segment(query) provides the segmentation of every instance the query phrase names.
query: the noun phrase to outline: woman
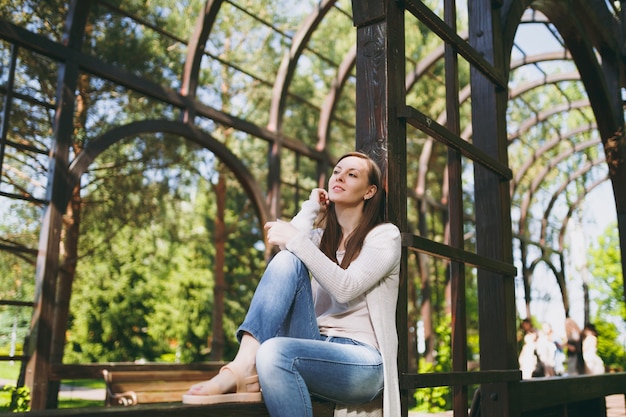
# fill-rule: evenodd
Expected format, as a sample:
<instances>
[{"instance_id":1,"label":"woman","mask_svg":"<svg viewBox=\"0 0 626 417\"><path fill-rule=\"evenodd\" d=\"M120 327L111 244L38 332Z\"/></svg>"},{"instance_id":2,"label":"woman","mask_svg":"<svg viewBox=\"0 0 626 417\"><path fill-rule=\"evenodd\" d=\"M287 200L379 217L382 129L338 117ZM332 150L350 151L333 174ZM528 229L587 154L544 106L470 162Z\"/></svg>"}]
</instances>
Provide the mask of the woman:
<instances>
[{"instance_id":1,"label":"woman","mask_svg":"<svg viewBox=\"0 0 626 417\"><path fill-rule=\"evenodd\" d=\"M580 375L585 373L585 366L582 351L582 333L576 322L570 317L565 318L565 327L567 342L566 341L567 357L567 375Z\"/></svg>"},{"instance_id":2,"label":"woman","mask_svg":"<svg viewBox=\"0 0 626 417\"><path fill-rule=\"evenodd\" d=\"M227 365L211 380L192 386L183 399L184 403L203 404L236 401L258 401L261 397L260 390L271 417L312 416L311 395L336 402L335 415L382 415L393 417L400 415L400 405L397 366L397 336L395 322L401 251L400 233L396 226L383 222L384 193L379 167L365 154L353 152L340 157L329 180L328 190L314 189L298 214L289 222L268 222L265 226L268 242L282 249L270 262L258 286L245 319L237 332L240 348L233 362ZM314 228L317 219L322 227Z\"/></svg>"},{"instance_id":3,"label":"woman","mask_svg":"<svg viewBox=\"0 0 626 417\"><path fill-rule=\"evenodd\" d=\"M543 365L543 376L550 377L556 375L555 368L556 362L557 346L553 338L553 333L552 326L547 322L542 324L542 329L537 335L537 346L536 348L538 359Z\"/></svg>"},{"instance_id":4,"label":"woman","mask_svg":"<svg viewBox=\"0 0 626 417\"><path fill-rule=\"evenodd\" d=\"M594 325L588 322L583 329L582 344L582 353L585 366L584 373L592 375L605 373L605 366L603 361L597 353L597 348L598 338L597 331Z\"/></svg>"},{"instance_id":5,"label":"woman","mask_svg":"<svg viewBox=\"0 0 626 417\"><path fill-rule=\"evenodd\" d=\"M518 358L519 365L522 372L522 379L528 379L539 376L544 376L540 374L538 365L541 365L536 351L537 345L537 333L533 330L529 330L524 336L523 340L524 342Z\"/></svg>"}]
</instances>

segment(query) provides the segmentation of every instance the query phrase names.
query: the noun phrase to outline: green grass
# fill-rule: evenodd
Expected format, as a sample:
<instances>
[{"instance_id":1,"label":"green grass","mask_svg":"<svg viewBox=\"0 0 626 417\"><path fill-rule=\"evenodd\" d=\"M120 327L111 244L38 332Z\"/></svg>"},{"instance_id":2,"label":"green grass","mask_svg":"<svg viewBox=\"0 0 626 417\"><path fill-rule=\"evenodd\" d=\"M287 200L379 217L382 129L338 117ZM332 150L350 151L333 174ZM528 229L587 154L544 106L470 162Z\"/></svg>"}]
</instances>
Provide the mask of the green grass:
<instances>
[{"instance_id":1,"label":"green grass","mask_svg":"<svg viewBox=\"0 0 626 417\"><path fill-rule=\"evenodd\" d=\"M16 383L19 376L21 363L17 361L15 362L4 361L0 361L0 379L5 379L13 381L13 385Z\"/></svg>"},{"instance_id":2,"label":"green grass","mask_svg":"<svg viewBox=\"0 0 626 417\"><path fill-rule=\"evenodd\" d=\"M73 398L71 399L67 398L59 397L59 404L58 408L75 408L98 407L104 407L104 400L93 400L79 399ZM0 392L0 413L10 411L7 407L3 407L2 404L9 404L11 399L10 397L10 393L6 392Z\"/></svg>"},{"instance_id":3,"label":"green grass","mask_svg":"<svg viewBox=\"0 0 626 417\"><path fill-rule=\"evenodd\" d=\"M104 400L96 400L74 399L63 399L61 396L59 399L59 408L75 408L98 407L104 407Z\"/></svg>"},{"instance_id":4,"label":"green grass","mask_svg":"<svg viewBox=\"0 0 626 417\"><path fill-rule=\"evenodd\" d=\"M19 376L21 363L17 362L12 363L5 361L0 361L0 379L7 380L8 385L16 385ZM59 395L59 408L101 407L105 404L103 400L91 400L72 398L64 398L63 395ZM102 389L106 388L103 380L84 379L78 380L65 380L61 383L65 385L79 388ZM9 411L7 407L1 405L10 403L10 393L6 392L0 392L0 413Z\"/></svg>"},{"instance_id":5,"label":"green grass","mask_svg":"<svg viewBox=\"0 0 626 417\"><path fill-rule=\"evenodd\" d=\"M73 398L64 398L63 394L59 394L59 408L71 408L94 407L100 407L104 406L104 399L100 400L93 400ZM105 384L103 380L88 380L82 379L80 380L65 380L61 383L68 386L79 387L94 389L105 389Z\"/></svg>"},{"instance_id":6,"label":"green grass","mask_svg":"<svg viewBox=\"0 0 626 417\"><path fill-rule=\"evenodd\" d=\"M74 387L80 387L94 389L105 389L105 384L103 380L83 379L78 380L63 380L61 384Z\"/></svg>"}]
</instances>

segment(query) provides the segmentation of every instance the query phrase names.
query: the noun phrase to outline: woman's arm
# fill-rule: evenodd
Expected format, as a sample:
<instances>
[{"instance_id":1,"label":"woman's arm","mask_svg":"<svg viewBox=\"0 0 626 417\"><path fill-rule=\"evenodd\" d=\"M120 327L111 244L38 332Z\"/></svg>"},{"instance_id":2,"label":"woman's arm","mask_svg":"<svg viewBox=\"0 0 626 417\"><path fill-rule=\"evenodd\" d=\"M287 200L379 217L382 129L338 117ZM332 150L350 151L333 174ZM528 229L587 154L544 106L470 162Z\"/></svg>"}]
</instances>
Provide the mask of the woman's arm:
<instances>
[{"instance_id":1,"label":"woman's arm","mask_svg":"<svg viewBox=\"0 0 626 417\"><path fill-rule=\"evenodd\" d=\"M399 268L401 252L400 232L396 226L386 222L372 229L366 237L362 248L358 256L346 270L342 268L330 259L303 233L299 233L292 237L286 242L285 247L303 261L309 270L323 288L327 291L340 303L348 302L367 291L381 280Z\"/></svg>"},{"instance_id":2,"label":"woman's arm","mask_svg":"<svg viewBox=\"0 0 626 417\"><path fill-rule=\"evenodd\" d=\"M323 189L317 188L312 190L309 199L303 202L300 211L292 219L290 223L300 231L305 232L310 232L318 215L321 210L325 210L328 205L328 193Z\"/></svg>"}]
</instances>

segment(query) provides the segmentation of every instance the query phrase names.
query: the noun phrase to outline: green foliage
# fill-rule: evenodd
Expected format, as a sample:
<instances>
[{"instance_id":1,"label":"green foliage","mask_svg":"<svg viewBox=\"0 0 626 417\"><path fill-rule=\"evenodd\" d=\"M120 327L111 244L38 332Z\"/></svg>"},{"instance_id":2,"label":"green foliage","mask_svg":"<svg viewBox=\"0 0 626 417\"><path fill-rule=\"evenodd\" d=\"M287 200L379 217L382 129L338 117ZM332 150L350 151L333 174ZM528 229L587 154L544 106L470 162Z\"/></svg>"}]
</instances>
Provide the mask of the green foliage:
<instances>
[{"instance_id":1,"label":"green foliage","mask_svg":"<svg viewBox=\"0 0 626 417\"><path fill-rule=\"evenodd\" d=\"M613 223L608 225L597 241L588 252L588 263L592 278L589 283L590 291L594 291L594 298L597 308L593 322L598 332L598 354L610 369L626 370L626 353L623 345L619 344L620 336L620 331L615 323L621 323L623 328L623 319L626 313L626 309L623 297L623 278L617 225Z\"/></svg>"},{"instance_id":2,"label":"green foliage","mask_svg":"<svg viewBox=\"0 0 626 417\"><path fill-rule=\"evenodd\" d=\"M240 184L219 163L212 154L191 143L166 134L146 134L116 144L98 157L84 179L82 198L80 254L73 291L69 332L65 355L65 362L157 360L189 362L206 359L211 347L215 256L215 232L216 200L213 188L219 175L227 177L227 204L225 218L228 240L226 246L226 296L223 328L226 336L224 355L231 358L237 348L235 329L242 320L264 263L263 248L258 245L263 236L256 215ZM163 85L177 82L174 77L181 69L180 45L103 5L97 5L88 41L100 58ZM220 59L242 67L252 62L275 60L276 66L257 66L260 78L267 78L277 70L281 54L274 37L277 33L265 34L257 20L226 3L217 17L211 46L220 52ZM116 125L143 118L170 116L170 110L144 96L125 90L106 81L91 78L88 92L91 109L85 128L76 136L87 142ZM219 71L210 64L201 68L199 97L210 98L211 107L221 102L224 110L262 125L268 109L272 87L250 88L250 77L224 65ZM172 3L158 0L154 2L124 2L120 7L185 39L194 23L189 14L200 10L201 1ZM249 166L256 178L262 179L266 144L242 134L231 135L217 128L210 133L223 142ZM262 1L248 6L256 10L252 15L269 19L278 16L271 9L277 2ZM292 25L301 18L293 15L293 21L277 19L276 26Z\"/></svg>"},{"instance_id":3,"label":"green foliage","mask_svg":"<svg viewBox=\"0 0 626 417\"><path fill-rule=\"evenodd\" d=\"M597 321L595 325L598 335L598 354L604 362L606 368L612 371L624 371L626 368L626 351L624 346L619 343L620 337L620 332L615 324L607 321Z\"/></svg>"},{"instance_id":4,"label":"green foliage","mask_svg":"<svg viewBox=\"0 0 626 417\"><path fill-rule=\"evenodd\" d=\"M176 202L170 201L174 206L164 211L153 213L154 221L140 229L130 226L124 226L94 251L90 267L86 269L79 266L73 302L72 331L68 340L69 356L75 355L77 361L132 361L142 359L153 361L169 351L180 332L175 323L208 326L209 311L195 309L196 305L208 304L206 298L208 290L207 270L197 263L197 259L181 241L180 233L168 233L168 215L177 220L176 212L182 214L185 210L175 210ZM184 221L187 216L179 215L178 219ZM198 340L191 340L195 345Z\"/></svg>"},{"instance_id":5,"label":"green foliage","mask_svg":"<svg viewBox=\"0 0 626 417\"><path fill-rule=\"evenodd\" d=\"M154 174L144 175L142 170L129 169L129 174L110 184L103 183L86 195L81 242L85 241L88 249L77 269L72 301L72 313L65 360L70 362L125 361L148 360L189 362L205 360L211 345L213 266L215 258L214 239L215 196L211 180L196 178L190 184L185 180L192 175L194 154L173 164L163 159L167 152L160 157L167 170L154 170ZM263 252L255 247L262 237L256 214L231 174L225 173L228 183L225 221L230 232L226 257L227 294L224 329L227 337L225 355L232 357L236 348L235 329L242 320L264 263ZM171 182L178 187L166 187Z\"/></svg>"},{"instance_id":6,"label":"green foliage","mask_svg":"<svg viewBox=\"0 0 626 417\"><path fill-rule=\"evenodd\" d=\"M0 411L25 412L30 411L30 390L26 387L18 387L11 385L6 385L0 388L0 392L7 393L9 394L9 399L5 402L0 404Z\"/></svg>"},{"instance_id":7,"label":"green foliage","mask_svg":"<svg viewBox=\"0 0 626 417\"><path fill-rule=\"evenodd\" d=\"M451 339L451 315L446 315L441 320L435 331L438 338L437 342L436 359L435 363L430 363L421 358L419 364L419 373L448 372L452 370ZM427 412L439 412L451 409L452 393L450 387L430 387L416 390L414 397L417 405L415 410Z\"/></svg>"},{"instance_id":8,"label":"green foliage","mask_svg":"<svg viewBox=\"0 0 626 417\"><path fill-rule=\"evenodd\" d=\"M142 25L104 4L98 4L92 11L92 23L88 29L91 51L99 57L118 66L154 82L165 85L177 83L177 76L181 71L187 49L175 39L151 28L167 29L174 36L184 39L193 31L194 19L189 18L200 10L201 2L197 0L174 2L165 0L139 1L116 1L106 2L140 17L152 26Z\"/></svg>"},{"instance_id":9,"label":"green foliage","mask_svg":"<svg viewBox=\"0 0 626 417\"><path fill-rule=\"evenodd\" d=\"M626 309L623 298L623 280L618 231L617 224L613 223L608 225L591 249L588 256L589 269L593 278L589 284L590 289L597 291L597 295L594 299L598 306L598 318L606 318L606 316L625 317Z\"/></svg>"}]
</instances>

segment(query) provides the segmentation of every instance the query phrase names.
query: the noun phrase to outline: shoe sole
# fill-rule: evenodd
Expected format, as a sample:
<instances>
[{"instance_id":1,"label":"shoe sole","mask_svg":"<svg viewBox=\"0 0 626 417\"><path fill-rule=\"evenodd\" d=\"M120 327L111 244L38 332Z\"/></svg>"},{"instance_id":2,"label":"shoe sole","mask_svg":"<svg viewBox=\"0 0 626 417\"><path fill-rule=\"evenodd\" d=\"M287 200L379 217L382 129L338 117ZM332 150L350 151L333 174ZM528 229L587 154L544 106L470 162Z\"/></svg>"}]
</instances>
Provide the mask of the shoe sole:
<instances>
[{"instance_id":1,"label":"shoe sole","mask_svg":"<svg viewBox=\"0 0 626 417\"><path fill-rule=\"evenodd\" d=\"M236 393L212 395L198 395L184 394L182 400L183 404L202 405L230 403L249 403L262 402L262 396L261 392L255 392L253 393Z\"/></svg>"}]
</instances>

